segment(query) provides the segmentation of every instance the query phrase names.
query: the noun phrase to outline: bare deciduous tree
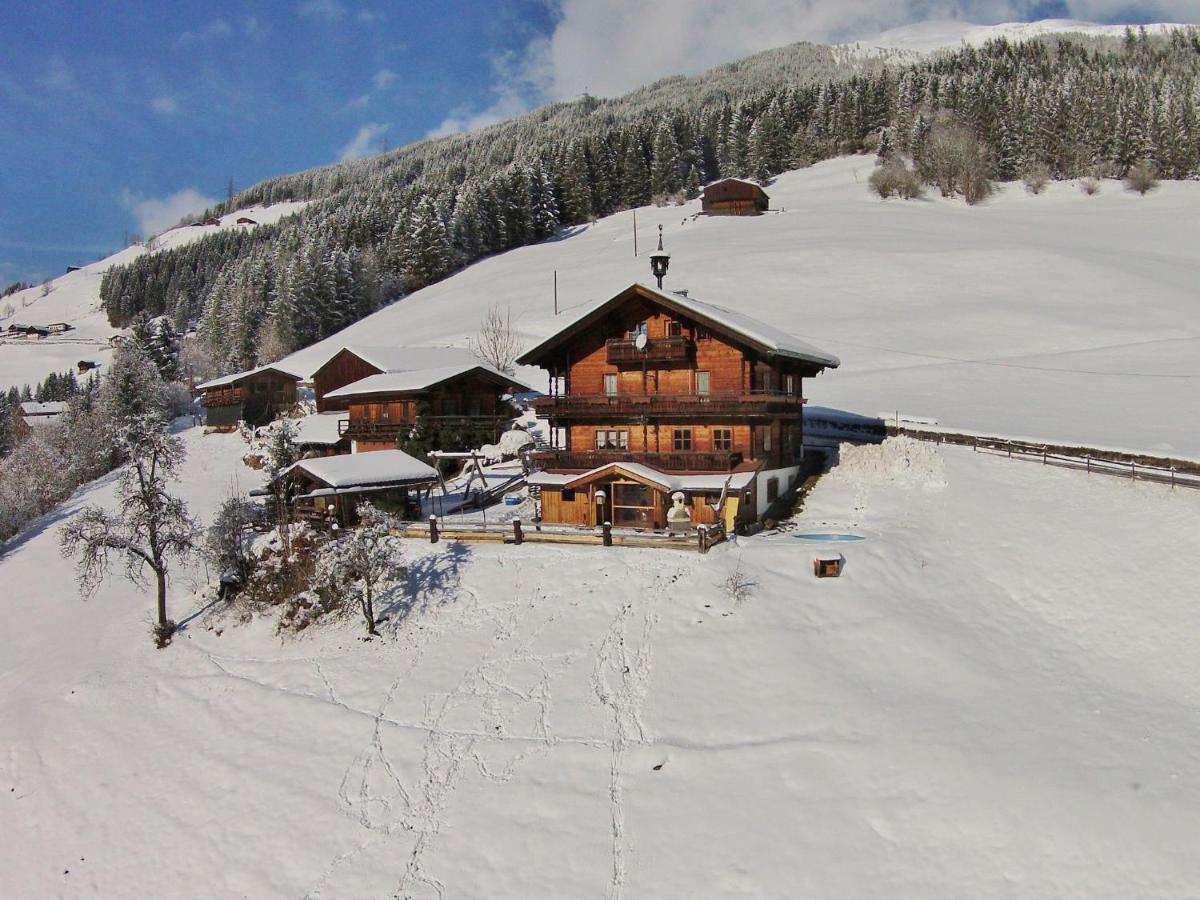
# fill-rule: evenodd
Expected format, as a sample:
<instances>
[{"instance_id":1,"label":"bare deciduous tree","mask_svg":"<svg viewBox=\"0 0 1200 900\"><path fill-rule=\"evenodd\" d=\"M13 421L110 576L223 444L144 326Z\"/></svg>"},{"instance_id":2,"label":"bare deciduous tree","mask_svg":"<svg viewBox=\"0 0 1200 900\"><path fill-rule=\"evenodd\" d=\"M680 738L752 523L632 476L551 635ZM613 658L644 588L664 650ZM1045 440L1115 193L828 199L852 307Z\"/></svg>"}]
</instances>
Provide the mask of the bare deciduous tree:
<instances>
[{"instance_id":1,"label":"bare deciduous tree","mask_svg":"<svg viewBox=\"0 0 1200 900\"><path fill-rule=\"evenodd\" d=\"M116 560L124 563L126 578L136 584L143 584L143 571L148 566L155 575L157 594L155 637L158 647L167 646L177 627L167 616L166 596L169 561L184 559L192 552L198 529L184 502L168 493L167 487L185 456L181 439L169 434L161 421L146 415L138 425L127 423L124 427L129 438L122 449L127 459L117 484L117 509L114 513L96 506L88 507L60 530L61 549L64 556L79 556L77 567L83 592L93 593Z\"/></svg>"},{"instance_id":2,"label":"bare deciduous tree","mask_svg":"<svg viewBox=\"0 0 1200 900\"><path fill-rule=\"evenodd\" d=\"M1133 165L1126 175L1125 182L1127 189L1144 195L1158 186L1159 182L1157 168L1153 162L1143 160Z\"/></svg>"},{"instance_id":3,"label":"bare deciduous tree","mask_svg":"<svg viewBox=\"0 0 1200 900\"><path fill-rule=\"evenodd\" d=\"M952 197L961 193L968 204L975 204L987 198L994 190L990 180L987 150L970 127L950 114L941 114L936 120L917 160L919 172L931 183L937 186L944 197Z\"/></svg>"},{"instance_id":4,"label":"bare deciduous tree","mask_svg":"<svg viewBox=\"0 0 1200 900\"><path fill-rule=\"evenodd\" d=\"M512 322L511 309L507 307L502 311L498 306L490 306L476 339L475 352L480 359L502 372L511 373L516 359L522 348L522 341Z\"/></svg>"},{"instance_id":5,"label":"bare deciduous tree","mask_svg":"<svg viewBox=\"0 0 1200 900\"><path fill-rule=\"evenodd\" d=\"M369 635L377 635L374 602L379 591L400 574L398 540L389 532L399 524L395 518L379 510L367 501L358 505L360 525L330 546L331 563L330 570L332 580L339 590L357 595L360 609Z\"/></svg>"}]
</instances>

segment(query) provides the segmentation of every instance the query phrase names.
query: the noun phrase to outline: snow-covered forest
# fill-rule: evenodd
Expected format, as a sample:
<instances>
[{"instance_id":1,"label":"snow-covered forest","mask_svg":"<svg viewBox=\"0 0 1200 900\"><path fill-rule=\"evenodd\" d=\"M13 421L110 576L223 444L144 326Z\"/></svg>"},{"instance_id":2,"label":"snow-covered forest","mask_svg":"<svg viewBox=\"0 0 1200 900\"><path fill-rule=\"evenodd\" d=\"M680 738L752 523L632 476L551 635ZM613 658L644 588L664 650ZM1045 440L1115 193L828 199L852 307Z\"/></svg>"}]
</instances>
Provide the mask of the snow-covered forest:
<instances>
[{"instance_id":1,"label":"snow-covered forest","mask_svg":"<svg viewBox=\"0 0 1200 900\"><path fill-rule=\"evenodd\" d=\"M1200 177L1200 146L1194 138L1200 102L1200 33L1188 28L1162 36L1130 31L1121 39L1061 35L1018 43L1002 39L901 64L805 44L759 55L692 79L674 78L610 101L591 97L552 106L470 134L423 142L375 157L265 181L227 201L216 212L286 200L315 200L298 215L248 233L219 234L175 250L145 255L106 274L100 293L112 324L123 327L139 312L169 315L179 329L195 323L215 370L227 371L271 361L343 328L385 302L436 281L482 256L543 240L557 231L622 209L694 197L704 183L730 174L761 179L832 156L872 149L909 155L921 171L935 121L949 121L978 140L988 177L1004 181L1041 171L1054 178L1125 175L1135 165L1151 166L1165 179Z\"/></svg>"}]
</instances>

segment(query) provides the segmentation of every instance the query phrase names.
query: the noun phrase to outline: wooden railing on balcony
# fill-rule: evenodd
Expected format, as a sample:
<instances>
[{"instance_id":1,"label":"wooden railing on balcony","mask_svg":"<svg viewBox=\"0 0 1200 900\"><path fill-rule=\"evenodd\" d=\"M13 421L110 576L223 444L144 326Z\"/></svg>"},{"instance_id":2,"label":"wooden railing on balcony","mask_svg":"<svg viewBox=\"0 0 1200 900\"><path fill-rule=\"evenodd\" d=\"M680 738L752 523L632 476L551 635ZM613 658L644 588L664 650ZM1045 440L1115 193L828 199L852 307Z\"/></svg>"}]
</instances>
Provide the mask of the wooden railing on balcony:
<instances>
[{"instance_id":1,"label":"wooden railing on balcony","mask_svg":"<svg viewBox=\"0 0 1200 900\"><path fill-rule=\"evenodd\" d=\"M244 391L240 388L225 388L221 389L211 389L204 392L204 405L209 408L231 406L241 404L244 399Z\"/></svg>"},{"instance_id":2,"label":"wooden railing on balcony","mask_svg":"<svg viewBox=\"0 0 1200 900\"><path fill-rule=\"evenodd\" d=\"M615 339L606 340L607 360L608 364L620 364L648 362L680 362L689 360L693 353L694 345L691 339L681 336L670 336L648 340L645 350L639 350L633 340Z\"/></svg>"},{"instance_id":3,"label":"wooden railing on balcony","mask_svg":"<svg viewBox=\"0 0 1200 900\"><path fill-rule=\"evenodd\" d=\"M585 451L563 450L549 450L529 453L528 458L535 467L546 469L569 469L588 470L612 463L639 463L661 471L674 472L730 472L743 462L742 452L722 451L705 452L697 451L640 452L607 450Z\"/></svg>"},{"instance_id":4,"label":"wooden railing on balcony","mask_svg":"<svg viewBox=\"0 0 1200 900\"><path fill-rule=\"evenodd\" d=\"M396 437L404 430L413 428L417 421L404 419L390 420L370 420L345 418L338 421L338 435L359 439L387 439ZM505 415L449 415L445 416L428 416L424 419L433 424L500 424L508 422L513 417Z\"/></svg>"},{"instance_id":5,"label":"wooden railing on balcony","mask_svg":"<svg viewBox=\"0 0 1200 900\"><path fill-rule=\"evenodd\" d=\"M639 394L550 396L536 399L533 403L537 415L542 418L629 416L664 417L705 417L750 416L783 413L801 413L805 400L801 395L770 391L770 392L692 394Z\"/></svg>"}]
</instances>

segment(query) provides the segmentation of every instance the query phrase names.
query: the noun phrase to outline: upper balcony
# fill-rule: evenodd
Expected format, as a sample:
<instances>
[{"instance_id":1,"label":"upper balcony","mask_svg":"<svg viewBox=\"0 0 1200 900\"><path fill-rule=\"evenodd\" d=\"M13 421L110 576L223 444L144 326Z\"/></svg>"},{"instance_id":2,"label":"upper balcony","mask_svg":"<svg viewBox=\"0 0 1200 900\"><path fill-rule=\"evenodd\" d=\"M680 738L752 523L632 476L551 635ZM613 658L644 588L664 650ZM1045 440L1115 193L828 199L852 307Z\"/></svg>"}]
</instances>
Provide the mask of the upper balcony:
<instances>
[{"instance_id":1,"label":"upper balcony","mask_svg":"<svg viewBox=\"0 0 1200 900\"><path fill-rule=\"evenodd\" d=\"M219 388L204 391L204 403L207 408L211 408L240 405L246 397L242 388Z\"/></svg>"},{"instance_id":2,"label":"upper balcony","mask_svg":"<svg viewBox=\"0 0 1200 900\"><path fill-rule=\"evenodd\" d=\"M606 341L607 363L615 365L637 364L642 362L653 363L687 362L694 356L694 344L691 339L681 336L670 336L659 338L649 339L644 349L639 350L633 340L611 339Z\"/></svg>"},{"instance_id":3,"label":"upper balcony","mask_svg":"<svg viewBox=\"0 0 1200 900\"><path fill-rule=\"evenodd\" d=\"M532 402L538 418L553 418L606 419L614 417L657 418L721 418L800 414L806 401L800 395L774 391L759 391L742 393L575 395L541 397Z\"/></svg>"},{"instance_id":4,"label":"upper balcony","mask_svg":"<svg viewBox=\"0 0 1200 900\"><path fill-rule=\"evenodd\" d=\"M744 462L742 452L722 451L687 451L639 452L615 450L544 450L527 453L527 460L537 469L586 471L612 463L638 463L661 471L680 473L721 473L734 471Z\"/></svg>"}]
</instances>

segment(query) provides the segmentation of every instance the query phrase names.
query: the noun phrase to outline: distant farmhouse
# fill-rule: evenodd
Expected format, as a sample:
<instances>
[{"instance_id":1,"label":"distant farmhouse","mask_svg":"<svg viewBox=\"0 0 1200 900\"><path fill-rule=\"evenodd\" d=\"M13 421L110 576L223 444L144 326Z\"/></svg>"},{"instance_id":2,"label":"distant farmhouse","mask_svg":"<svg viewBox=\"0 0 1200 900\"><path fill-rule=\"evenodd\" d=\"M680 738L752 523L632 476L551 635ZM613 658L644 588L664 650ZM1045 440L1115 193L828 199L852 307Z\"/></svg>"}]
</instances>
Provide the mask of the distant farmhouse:
<instances>
[{"instance_id":1,"label":"distant farmhouse","mask_svg":"<svg viewBox=\"0 0 1200 900\"><path fill-rule=\"evenodd\" d=\"M20 412L17 422L17 428L26 435L36 429L58 423L69 407L66 401L51 401L45 402L25 401L20 404Z\"/></svg>"},{"instance_id":2,"label":"distant farmhouse","mask_svg":"<svg viewBox=\"0 0 1200 900\"><path fill-rule=\"evenodd\" d=\"M735 178L726 178L705 186L701 198L702 212L707 215L760 215L769 209L769 197L760 185L751 181Z\"/></svg>"},{"instance_id":3,"label":"distant farmhouse","mask_svg":"<svg viewBox=\"0 0 1200 900\"><path fill-rule=\"evenodd\" d=\"M269 365L211 380L196 386L202 392L209 426L233 428L240 420L252 425L262 425L273 420L277 415L297 403L297 387L301 376L273 365Z\"/></svg>"}]
</instances>

